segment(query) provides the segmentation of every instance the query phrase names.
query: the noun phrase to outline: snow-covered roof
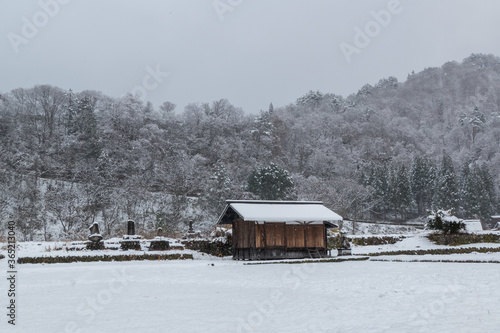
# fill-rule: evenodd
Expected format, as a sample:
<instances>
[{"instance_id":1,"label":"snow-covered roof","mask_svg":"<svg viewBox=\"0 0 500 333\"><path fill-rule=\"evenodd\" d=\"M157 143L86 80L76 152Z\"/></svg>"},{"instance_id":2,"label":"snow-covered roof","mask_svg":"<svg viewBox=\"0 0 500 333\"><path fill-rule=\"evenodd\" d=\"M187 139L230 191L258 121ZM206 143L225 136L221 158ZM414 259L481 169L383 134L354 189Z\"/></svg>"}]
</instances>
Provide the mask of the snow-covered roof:
<instances>
[{"instance_id":1,"label":"snow-covered roof","mask_svg":"<svg viewBox=\"0 0 500 333\"><path fill-rule=\"evenodd\" d=\"M464 220L463 223L464 223L466 227L466 231L482 231L483 229L482 225L480 220Z\"/></svg>"},{"instance_id":2,"label":"snow-covered roof","mask_svg":"<svg viewBox=\"0 0 500 333\"><path fill-rule=\"evenodd\" d=\"M331 222L342 221L342 217L331 210L324 206L322 202L314 201L256 201L228 201L225 209L218 222L220 224L232 223L232 220L239 217L246 221L265 222L308 223L323 223L323 221Z\"/></svg>"}]
</instances>

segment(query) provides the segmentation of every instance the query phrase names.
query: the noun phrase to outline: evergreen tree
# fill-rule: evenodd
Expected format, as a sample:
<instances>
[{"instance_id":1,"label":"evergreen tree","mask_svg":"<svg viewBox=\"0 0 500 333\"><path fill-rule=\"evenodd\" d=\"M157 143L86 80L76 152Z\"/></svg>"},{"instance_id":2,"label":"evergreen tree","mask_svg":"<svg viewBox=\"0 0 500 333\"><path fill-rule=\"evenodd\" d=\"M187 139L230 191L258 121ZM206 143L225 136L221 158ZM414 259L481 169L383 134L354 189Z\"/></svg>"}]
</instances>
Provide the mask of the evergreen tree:
<instances>
[{"instance_id":1,"label":"evergreen tree","mask_svg":"<svg viewBox=\"0 0 500 333\"><path fill-rule=\"evenodd\" d=\"M459 203L459 192L452 160L450 156L443 152L443 156L441 165L436 182L436 186L434 196L434 205L439 208L445 209L449 209L451 208L455 210L455 212L458 207Z\"/></svg>"},{"instance_id":2,"label":"evergreen tree","mask_svg":"<svg viewBox=\"0 0 500 333\"><path fill-rule=\"evenodd\" d=\"M270 165L259 169L258 170L254 169L251 174L248 180L248 190L259 197L260 199L267 200L289 200L294 199L295 195L294 190L294 184L292 179L287 170L279 168L275 163L270 163Z\"/></svg>"},{"instance_id":3,"label":"evergreen tree","mask_svg":"<svg viewBox=\"0 0 500 333\"><path fill-rule=\"evenodd\" d=\"M376 166L372 163L369 170L369 175L366 181L366 185L373 187L373 192L371 200L373 204L371 211L377 216L381 216L385 219L387 211L390 206L389 177L386 165L378 165Z\"/></svg>"},{"instance_id":4,"label":"evergreen tree","mask_svg":"<svg viewBox=\"0 0 500 333\"><path fill-rule=\"evenodd\" d=\"M76 111L76 118L74 124L74 131L78 136L78 140L80 143L80 149L86 159L90 159L97 160L101 153L101 143L98 136L97 121L92 104L88 98L84 98L80 100L77 100Z\"/></svg>"},{"instance_id":5,"label":"evergreen tree","mask_svg":"<svg viewBox=\"0 0 500 333\"><path fill-rule=\"evenodd\" d=\"M69 99L68 100L67 112L66 121L66 133L64 134L73 134L77 131L76 120L76 113L74 99L73 91L70 89L68 95Z\"/></svg>"},{"instance_id":6,"label":"evergreen tree","mask_svg":"<svg viewBox=\"0 0 500 333\"><path fill-rule=\"evenodd\" d=\"M496 204L496 193L493 179L491 175L487 166L484 164L480 167L478 167L478 181L481 185L478 197L479 206L478 217L484 220L488 220L494 212Z\"/></svg>"},{"instance_id":7,"label":"evergreen tree","mask_svg":"<svg viewBox=\"0 0 500 333\"><path fill-rule=\"evenodd\" d=\"M486 165L479 166L475 163L472 168L470 167L471 163L466 161L462 169L461 178L460 201L464 216L470 218L479 218L487 221L494 212L496 204L496 193L492 177Z\"/></svg>"},{"instance_id":8,"label":"evergreen tree","mask_svg":"<svg viewBox=\"0 0 500 333\"><path fill-rule=\"evenodd\" d=\"M412 195L417 207L418 214L421 215L425 214L426 210L430 209L432 204L432 192L434 187L435 177L435 168L430 160L425 157L418 156L414 158L410 174L410 183Z\"/></svg>"},{"instance_id":9,"label":"evergreen tree","mask_svg":"<svg viewBox=\"0 0 500 333\"><path fill-rule=\"evenodd\" d=\"M471 170L469 165L471 161L466 161L463 166L461 171L460 192L460 200L462 212L465 217L473 217L478 211L478 191L477 176L475 170Z\"/></svg>"},{"instance_id":10,"label":"evergreen tree","mask_svg":"<svg viewBox=\"0 0 500 333\"><path fill-rule=\"evenodd\" d=\"M478 107L476 106L471 117L470 122L472 128L472 132L471 134L472 138L472 142L474 142L478 133L481 131L484 126L484 124L486 121L484 114L480 112Z\"/></svg>"},{"instance_id":11,"label":"evergreen tree","mask_svg":"<svg viewBox=\"0 0 500 333\"><path fill-rule=\"evenodd\" d=\"M398 214L403 220L405 217L407 212L410 207L411 203L411 191L410 184L406 167L403 164L399 167L393 169L391 173L390 188L390 193L391 203L397 220Z\"/></svg>"}]
</instances>

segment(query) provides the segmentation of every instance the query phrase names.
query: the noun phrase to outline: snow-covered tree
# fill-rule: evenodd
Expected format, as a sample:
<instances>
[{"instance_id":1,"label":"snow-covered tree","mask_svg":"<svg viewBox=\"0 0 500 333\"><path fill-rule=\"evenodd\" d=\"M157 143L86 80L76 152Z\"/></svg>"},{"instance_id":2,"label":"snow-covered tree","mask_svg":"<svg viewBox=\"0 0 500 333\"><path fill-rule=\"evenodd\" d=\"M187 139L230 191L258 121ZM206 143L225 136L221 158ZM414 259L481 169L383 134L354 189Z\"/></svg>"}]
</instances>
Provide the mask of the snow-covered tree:
<instances>
[{"instance_id":1,"label":"snow-covered tree","mask_svg":"<svg viewBox=\"0 0 500 333\"><path fill-rule=\"evenodd\" d=\"M465 230L465 226L464 222L451 214L452 210L438 210L434 213L433 211L428 217L428 220L426 226L430 229L437 230L441 230L445 235L450 234L456 234L461 230Z\"/></svg>"},{"instance_id":2,"label":"snow-covered tree","mask_svg":"<svg viewBox=\"0 0 500 333\"><path fill-rule=\"evenodd\" d=\"M391 196L389 176L389 171L387 165L376 165L372 163L368 171L368 176L366 179L365 184L373 189L371 201L372 205L371 209L375 216L375 217L380 216L385 219L387 211L389 210L391 203Z\"/></svg>"},{"instance_id":3,"label":"snow-covered tree","mask_svg":"<svg viewBox=\"0 0 500 333\"><path fill-rule=\"evenodd\" d=\"M390 181L390 197L391 203L397 220L398 214L404 220L405 216L409 209L411 204L411 191L410 184L406 167L404 165L400 165L400 166L392 170Z\"/></svg>"},{"instance_id":4,"label":"snow-covered tree","mask_svg":"<svg viewBox=\"0 0 500 333\"><path fill-rule=\"evenodd\" d=\"M324 96L324 94L319 91L314 91L310 90L307 94L297 99L296 104L298 105L311 107L313 108L319 106Z\"/></svg>"},{"instance_id":5,"label":"snow-covered tree","mask_svg":"<svg viewBox=\"0 0 500 333\"><path fill-rule=\"evenodd\" d=\"M435 168L432 162L428 159L426 157L416 156L413 161L410 173L410 182L413 198L417 206L417 211L419 215L423 215L426 211L432 207L432 196L436 174L435 173Z\"/></svg>"},{"instance_id":6,"label":"snow-covered tree","mask_svg":"<svg viewBox=\"0 0 500 333\"><path fill-rule=\"evenodd\" d=\"M459 203L459 191L455 173L453 163L451 157L444 152L443 153L442 161L437 177L436 182L436 186L434 194L434 206L442 208L444 207L451 208L457 210Z\"/></svg>"},{"instance_id":7,"label":"snow-covered tree","mask_svg":"<svg viewBox=\"0 0 500 333\"><path fill-rule=\"evenodd\" d=\"M496 206L496 193L491 175L486 165L479 166L468 161L467 160L462 169L461 176L460 201L464 216L480 218L483 220L488 220L493 213Z\"/></svg>"},{"instance_id":8,"label":"snow-covered tree","mask_svg":"<svg viewBox=\"0 0 500 333\"><path fill-rule=\"evenodd\" d=\"M261 199L266 200L290 200L295 197L294 188L294 183L292 178L286 170L281 168L274 163L270 163L269 166L262 167L258 169L254 169L251 173L248 179L248 191L253 193Z\"/></svg>"}]
</instances>

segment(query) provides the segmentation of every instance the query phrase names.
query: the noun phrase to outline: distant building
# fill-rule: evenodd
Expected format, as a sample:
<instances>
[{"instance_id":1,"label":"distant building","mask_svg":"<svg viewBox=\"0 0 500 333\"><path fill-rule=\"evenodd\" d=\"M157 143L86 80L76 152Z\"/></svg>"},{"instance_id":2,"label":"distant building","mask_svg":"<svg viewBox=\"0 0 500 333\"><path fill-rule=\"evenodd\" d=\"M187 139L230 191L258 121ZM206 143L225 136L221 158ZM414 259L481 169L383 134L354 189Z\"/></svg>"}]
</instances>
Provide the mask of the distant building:
<instances>
[{"instance_id":1,"label":"distant building","mask_svg":"<svg viewBox=\"0 0 500 333\"><path fill-rule=\"evenodd\" d=\"M342 217L324 206L321 202L299 201L258 201L228 200L225 208L219 219L217 224L232 224L233 236L233 259L240 260L283 259L319 257L326 256L327 252L327 228L336 227L342 221Z\"/></svg>"},{"instance_id":2,"label":"distant building","mask_svg":"<svg viewBox=\"0 0 500 333\"><path fill-rule=\"evenodd\" d=\"M482 224L480 220L463 220L463 224L464 223L466 227L466 231L469 232L479 231L483 231L483 227Z\"/></svg>"},{"instance_id":3,"label":"distant building","mask_svg":"<svg viewBox=\"0 0 500 333\"><path fill-rule=\"evenodd\" d=\"M490 225L493 225L495 230L496 229L499 230L500 228L500 215L494 215L496 216L491 216L490 223Z\"/></svg>"}]
</instances>

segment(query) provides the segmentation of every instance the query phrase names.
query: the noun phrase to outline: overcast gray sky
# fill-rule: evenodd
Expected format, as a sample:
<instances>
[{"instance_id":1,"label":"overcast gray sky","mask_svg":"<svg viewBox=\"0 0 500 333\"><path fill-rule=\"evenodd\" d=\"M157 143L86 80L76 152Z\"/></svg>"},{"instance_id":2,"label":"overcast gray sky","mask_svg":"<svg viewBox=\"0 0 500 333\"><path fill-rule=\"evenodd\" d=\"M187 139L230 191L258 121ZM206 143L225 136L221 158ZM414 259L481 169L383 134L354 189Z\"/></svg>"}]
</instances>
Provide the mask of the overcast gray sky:
<instances>
[{"instance_id":1,"label":"overcast gray sky","mask_svg":"<svg viewBox=\"0 0 500 333\"><path fill-rule=\"evenodd\" d=\"M420 71L427 67L440 66L450 60L460 61L472 53L491 53L500 56L500 44L497 36L500 29L500 1L428 0L144 0L59 0L24 1L0 0L0 47L2 58L0 64L0 93L20 87L27 88L37 84L49 84L76 91L91 89L116 97L131 91L141 93L157 107L164 101L176 102L179 113L189 102L210 102L224 97L250 114L268 108L270 101L277 107L291 103L311 89L348 96L367 83L374 84L381 78L395 76L402 82L412 70Z\"/></svg>"}]
</instances>

